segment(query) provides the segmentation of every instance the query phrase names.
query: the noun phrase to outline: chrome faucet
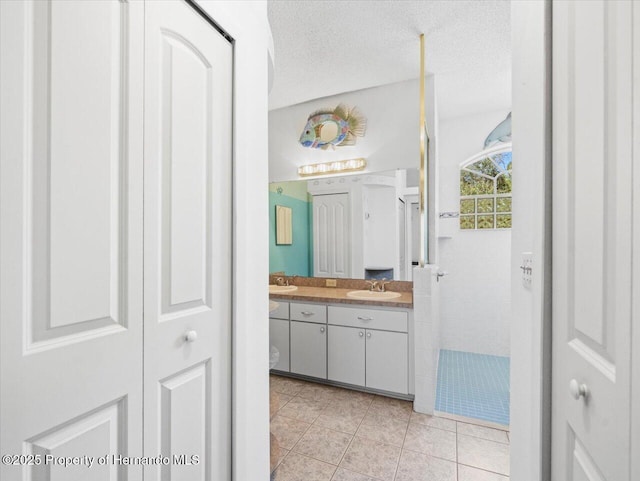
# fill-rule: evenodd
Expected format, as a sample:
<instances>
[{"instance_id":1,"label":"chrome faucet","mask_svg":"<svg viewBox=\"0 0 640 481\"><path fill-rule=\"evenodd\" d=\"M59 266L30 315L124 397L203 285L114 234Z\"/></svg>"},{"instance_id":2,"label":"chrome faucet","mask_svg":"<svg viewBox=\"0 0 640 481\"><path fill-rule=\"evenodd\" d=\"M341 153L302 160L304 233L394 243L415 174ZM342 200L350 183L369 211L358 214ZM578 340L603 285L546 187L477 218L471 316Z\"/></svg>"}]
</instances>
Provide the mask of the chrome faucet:
<instances>
[{"instance_id":1,"label":"chrome faucet","mask_svg":"<svg viewBox=\"0 0 640 481\"><path fill-rule=\"evenodd\" d=\"M276 285L281 286L289 286L289 279L287 278L282 277L278 277L275 279Z\"/></svg>"},{"instance_id":2,"label":"chrome faucet","mask_svg":"<svg viewBox=\"0 0 640 481\"><path fill-rule=\"evenodd\" d=\"M382 278L382 279L378 284L378 291L381 292L386 292L386 285L390 283L392 281L387 281L386 278Z\"/></svg>"},{"instance_id":3,"label":"chrome faucet","mask_svg":"<svg viewBox=\"0 0 640 481\"><path fill-rule=\"evenodd\" d=\"M365 281L370 285L370 286L369 290L373 292L386 292L386 285L392 281L387 281L385 277L380 280Z\"/></svg>"}]
</instances>

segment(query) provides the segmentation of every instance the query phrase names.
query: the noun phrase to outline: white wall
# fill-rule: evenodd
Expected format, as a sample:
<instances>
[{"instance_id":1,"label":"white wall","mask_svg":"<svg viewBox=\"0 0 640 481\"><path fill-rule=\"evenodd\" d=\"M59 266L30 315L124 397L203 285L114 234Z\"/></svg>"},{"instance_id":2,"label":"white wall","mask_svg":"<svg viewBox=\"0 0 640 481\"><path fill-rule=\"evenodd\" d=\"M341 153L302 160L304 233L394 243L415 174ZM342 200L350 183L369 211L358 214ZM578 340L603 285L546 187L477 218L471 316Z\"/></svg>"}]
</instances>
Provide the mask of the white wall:
<instances>
[{"instance_id":1,"label":"white wall","mask_svg":"<svg viewBox=\"0 0 640 481\"><path fill-rule=\"evenodd\" d=\"M510 356L511 291L510 278L511 230L459 230L458 225L459 219L440 219L440 236L451 235L450 239L442 237L438 240L440 269L449 273L440 282L440 348L494 355ZM460 163L482 150L484 141L489 132L507 116L508 112L503 110L441 121L439 125L439 178L440 212L459 212L459 171Z\"/></svg>"},{"instance_id":2,"label":"white wall","mask_svg":"<svg viewBox=\"0 0 640 481\"><path fill-rule=\"evenodd\" d=\"M268 59L269 31L266 1L198 0L198 4L224 29L234 38L234 227L233 260L234 276L232 369L233 373L233 461L233 481L266 480L269 475L269 389L268 366L269 353L268 306L268 287L265 281L268 274L268 206L267 111ZM255 239L265 239L256 244ZM261 324L257 319L265 319Z\"/></svg>"},{"instance_id":3,"label":"white wall","mask_svg":"<svg viewBox=\"0 0 640 481\"><path fill-rule=\"evenodd\" d=\"M269 178L270 182L299 179L296 169L302 165L314 163L362 157L367 159L367 172L377 172L398 168L417 168L419 164L419 84L417 79L323 98L269 112ZM358 137L355 146L346 146L325 150L303 147L298 140L309 116L314 111L327 108L332 109L342 102L351 108L357 106L367 120L367 129L364 137Z\"/></svg>"}]
</instances>

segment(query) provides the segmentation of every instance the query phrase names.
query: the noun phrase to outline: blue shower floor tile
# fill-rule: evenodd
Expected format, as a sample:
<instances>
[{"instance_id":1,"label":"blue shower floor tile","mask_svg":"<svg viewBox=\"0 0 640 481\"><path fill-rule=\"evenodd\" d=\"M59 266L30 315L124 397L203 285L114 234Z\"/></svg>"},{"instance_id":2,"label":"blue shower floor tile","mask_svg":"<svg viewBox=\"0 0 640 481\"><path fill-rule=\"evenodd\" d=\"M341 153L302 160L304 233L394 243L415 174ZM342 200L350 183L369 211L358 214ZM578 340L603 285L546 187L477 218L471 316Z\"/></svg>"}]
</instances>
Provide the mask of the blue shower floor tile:
<instances>
[{"instance_id":1,"label":"blue shower floor tile","mask_svg":"<svg viewBox=\"0 0 640 481\"><path fill-rule=\"evenodd\" d=\"M452 414L488 421L505 425L509 425L509 377L510 361L509 357L496 356L449 350L441 350L439 358L436 399L436 410Z\"/></svg>"}]
</instances>

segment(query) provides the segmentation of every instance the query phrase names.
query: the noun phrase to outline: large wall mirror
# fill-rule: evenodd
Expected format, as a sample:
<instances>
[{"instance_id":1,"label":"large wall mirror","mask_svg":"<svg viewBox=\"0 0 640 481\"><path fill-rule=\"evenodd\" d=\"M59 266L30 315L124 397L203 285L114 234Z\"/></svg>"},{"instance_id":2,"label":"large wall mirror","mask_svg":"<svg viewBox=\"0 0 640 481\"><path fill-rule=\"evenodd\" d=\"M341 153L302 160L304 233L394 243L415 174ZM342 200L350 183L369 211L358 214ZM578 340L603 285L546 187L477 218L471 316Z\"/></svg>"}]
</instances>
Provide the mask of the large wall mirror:
<instances>
[{"instance_id":1,"label":"large wall mirror","mask_svg":"<svg viewBox=\"0 0 640 481\"><path fill-rule=\"evenodd\" d=\"M283 272L288 275L341 278L411 280L412 266L419 264L420 251L419 172L417 168L325 178L271 183L269 189L271 219L270 254L270 272ZM277 242L276 206L291 208L292 243L287 245Z\"/></svg>"}]
</instances>

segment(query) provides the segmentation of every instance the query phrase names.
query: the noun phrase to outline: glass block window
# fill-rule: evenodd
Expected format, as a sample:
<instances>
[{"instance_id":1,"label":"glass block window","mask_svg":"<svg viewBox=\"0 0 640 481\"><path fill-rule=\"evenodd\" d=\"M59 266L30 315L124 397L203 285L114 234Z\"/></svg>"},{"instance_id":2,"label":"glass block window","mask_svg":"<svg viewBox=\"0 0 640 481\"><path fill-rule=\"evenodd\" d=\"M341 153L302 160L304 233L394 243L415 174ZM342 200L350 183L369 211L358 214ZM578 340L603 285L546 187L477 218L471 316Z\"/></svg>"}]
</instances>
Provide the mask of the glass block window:
<instances>
[{"instance_id":1,"label":"glass block window","mask_svg":"<svg viewBox=\"0 0 640 481\"><path fill-rule=\"evenodd\" d=\"M467 230L500 229L510 229L512 224L512 152L509 148L488 154L484 153L471 159L463 164L460 169L460 229Z\"/></svg>"}]
</instances>

